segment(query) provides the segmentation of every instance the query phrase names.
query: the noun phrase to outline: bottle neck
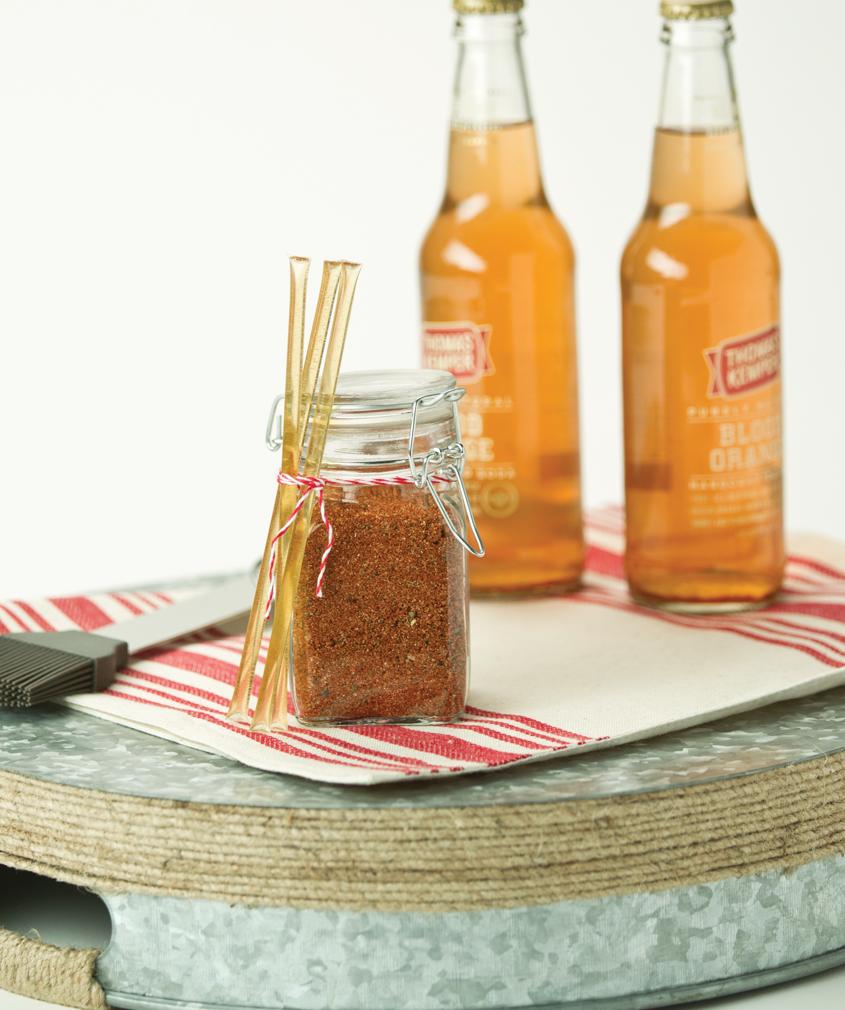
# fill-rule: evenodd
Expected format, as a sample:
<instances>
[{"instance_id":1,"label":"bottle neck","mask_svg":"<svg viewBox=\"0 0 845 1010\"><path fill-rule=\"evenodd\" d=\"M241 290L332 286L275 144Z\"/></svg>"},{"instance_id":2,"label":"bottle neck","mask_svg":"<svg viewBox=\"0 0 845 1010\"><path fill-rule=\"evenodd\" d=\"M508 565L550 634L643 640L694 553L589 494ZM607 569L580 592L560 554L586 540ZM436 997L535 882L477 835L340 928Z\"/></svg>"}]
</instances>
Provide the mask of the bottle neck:
<instances>
[{"instance_id":1,"label":"bottle neck","mask_svg":"<svg viewBox=\"0 0 845 1010\"><path fill-rule=\"evenodd\" d=\"M524 29L518 13L461 15L456 23L455 36L458 42L458 58L453 99L452 128L481 130L528 122L531 114L520 41Z\"/></svg>"},{"instance_id":2,"label":"bottle neck","mask_svg":"<svg viewBox=\"0 0 845 1010\"><path fill-rule=\"evenodd\" d=\"M659 206L678 205L697 211L728 211L750 203L744 154L729 47L733 40L732 27L726 18L697 21L669 21L664 24L662 39L667 48L652 171L650 200Z\"/></svg>"},{"instance_id":3,"label":"bottle neck","mask_svg":"<svg viewBox=\"0 0 845 1010\"><path fill-rule=\"evenodd\" d=\"M457 22L458 58L452 109L446 204L462 205L462 212L472 216L491 205L513 207L544 201L537 145L533 126L520 41L523 31L521 19L515 13L462 15Z\"/></svg>"},{"instance_id":4,"label":"bottle neck","mask_svg":"<svg viewBox=\"0 0 845 1010\"><path fill-rule=\"evenodd\" d=\"M666 47L662 95L658 123L660 128L686 132L713 132L739 129L739 120L729 47L733 40L732 28L727 18L698 21L670 21L663 24L662 40Z\"/></svg>"}]
</instances>

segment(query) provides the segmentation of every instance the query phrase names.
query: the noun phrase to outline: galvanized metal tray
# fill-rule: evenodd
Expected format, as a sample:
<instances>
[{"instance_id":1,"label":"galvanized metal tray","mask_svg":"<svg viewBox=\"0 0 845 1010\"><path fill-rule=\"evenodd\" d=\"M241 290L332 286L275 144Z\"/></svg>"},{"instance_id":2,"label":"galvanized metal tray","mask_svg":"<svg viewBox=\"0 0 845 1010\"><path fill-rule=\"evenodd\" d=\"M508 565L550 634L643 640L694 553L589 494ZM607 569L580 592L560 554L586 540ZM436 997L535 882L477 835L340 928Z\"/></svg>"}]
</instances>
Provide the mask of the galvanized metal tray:
<instances>
[{"instance_id":1,"label":"galvanized metal tray","mask_svg":"<svg viewBox=\"0 0 845 1010\"><path fill-rule=\"evenodd\" d=\"M744 873L696 886L512 908L436 913L359 911L247 906L187 898L129 893L101 895L112 918L112 936L96 971L112 1006L135 1010L161 1010L166 1007L327 1010L412 1010L547 1007L629 1010L692 1001L788 980L845 962L845 858L837 855L808 862L789 872ZM620 748L478 776L368 788L337 787L268 774L57 707L25 713L0 712L0 770L68 787L68 803L77 789L222 806L325 809L354 808L389 809L544 804L656 792L750 776L845 751L845 688Z\"/></svg>"}]
</instances>

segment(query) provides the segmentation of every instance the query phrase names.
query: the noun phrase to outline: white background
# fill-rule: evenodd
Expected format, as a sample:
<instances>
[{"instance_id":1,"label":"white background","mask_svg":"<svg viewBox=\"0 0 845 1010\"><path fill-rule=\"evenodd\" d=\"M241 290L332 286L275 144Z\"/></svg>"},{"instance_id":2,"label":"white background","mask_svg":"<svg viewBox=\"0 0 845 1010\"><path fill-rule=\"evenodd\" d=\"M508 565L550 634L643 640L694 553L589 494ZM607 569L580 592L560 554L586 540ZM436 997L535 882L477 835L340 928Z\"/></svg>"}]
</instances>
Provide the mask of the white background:
<instances>
[{"instance_id":1,"label":"white background","mask_svg":"<svg viewBox=\"0 0 845 1010\"><path fill-rule=\"evenodd\" d=\"M454 51L448 0L0 0L0 434L0 597L80 590L246 566L258 556L273 493L274 461L262 444L267 403L279 389L287 310L287 255L358 258L364 263L345 366L416 365L418 332L416 249L441 197ZM736 62L754 195L783 255L788 525L845 537L843 285L845 281L845 145L843 135L845 5L839 0L738 0ZM661 61L655 0L529 0L526 51L548 193L577 244L585 493L589 504L621 500L617 263L621 249L643 206Z\"/></svg>"}]
</instances>

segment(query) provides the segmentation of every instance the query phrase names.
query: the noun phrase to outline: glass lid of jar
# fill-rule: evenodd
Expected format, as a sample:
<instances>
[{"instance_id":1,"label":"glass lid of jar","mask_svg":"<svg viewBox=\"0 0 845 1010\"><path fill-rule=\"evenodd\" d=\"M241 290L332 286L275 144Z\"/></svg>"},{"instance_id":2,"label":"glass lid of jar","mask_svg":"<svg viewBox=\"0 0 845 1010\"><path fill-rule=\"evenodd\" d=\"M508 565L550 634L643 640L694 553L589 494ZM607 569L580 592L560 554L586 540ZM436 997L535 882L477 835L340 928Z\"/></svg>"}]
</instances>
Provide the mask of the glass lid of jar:
<instances>
[{"instance_id":1,"label":"glass lid of jar","mask_svg":"<svg viewBox=\"0 0 845 1010\"><path fill-rule=\"evenodd\" d=\"M347 372L339 376L332 415L341 415L378 410L411 410L415 400L445 392L455 387L455 379L450 373L431 369L396 369Z\"/></svg>"},{"instance_id":2,"label":"glass lid of jar","mask_svg":"<svg viewBox=\"0 0 845 1010\"><path fill-rule=\"evenodd\" d=\"M339 377L323 455L322 474L335 483L344 483L344 474L351 484L359 483L356 475L379 476L373 483L389 483L397 477L430 493L448 528L470 554L482 558L485 549L477 528L462 475L465 451L460 439L460 426L457 405L465 391L448 372L428 369L349 372ZM458 527L435 484L444 480L457 486L461 507L475 543L470 542ZM276 397L268 420L266 437L267 447L275 451L280 446L282 397Z\"/></svg>"},{"instance_id":3,"label":"glass lid of jar","mask_svg":"<svg viewBox=\"0 0 845 1010\"><path fill-rule=\"evenodd\" d=\"M422 456L435 448L443 448L459 440L456 411L450 396L459 396L464 391L456 389L455 378L449 372L423 369L352 372L340 375L328 432L324 460L325 467L348 469L375 469L381 466L394 467L407 465L411 422L415 419L414 456Z\"/></svg>"},{"instance_id":4,"label":"glass lid of jar","mask_svg":"<svg viewBox=\"0 0 845 1010\"><path fill-rule=\"evenodd\" d=\"M346 372L339 376L330 425L336 430L345 428L382 427L395 417L395 424L408 425L415 401L421 398L434 399L456 388L456 381L450 373L431 369L395 369ZM284 396L277 396L273 401L267 423L265 438L268 449L275 452L280 449L284 401ZM453 416L449 403L440 401L425 410L427 423L448 421Z\"/></svg>"}]
</instances>

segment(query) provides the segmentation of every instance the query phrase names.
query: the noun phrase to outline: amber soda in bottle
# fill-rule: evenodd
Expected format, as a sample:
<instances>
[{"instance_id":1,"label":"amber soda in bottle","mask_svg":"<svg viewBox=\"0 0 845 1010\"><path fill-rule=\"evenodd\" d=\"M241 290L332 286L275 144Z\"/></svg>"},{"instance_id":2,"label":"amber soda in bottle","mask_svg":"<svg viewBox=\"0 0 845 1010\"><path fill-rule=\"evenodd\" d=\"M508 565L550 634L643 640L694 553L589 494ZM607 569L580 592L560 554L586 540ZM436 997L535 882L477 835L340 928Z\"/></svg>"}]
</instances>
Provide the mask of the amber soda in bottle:
<instances>
[{"instance_id":1,"label":"amber soda in bottle","mask_svg":"<svg viewBox=\"0 0 845 1010\"><path fill-rule=\"evenodd\" d=\"M667 47L662 102L654 143L650 190L646 210L625 250L621 264L627 537L626 566L631 592L642 601L675 610L712 611L743 609L763 603L779 589L783 570L779 262L775 245L756 215L749 190L729 52L731 2L663 3L663 41Z\"/></svg>"},{"instance_id":2,"label":"amber soda in bottle","mask_svg":"<svg viewBox=\"0 0 845 1010\"><path fill-rule=\"evenodd\" d=\"M446 191L440 211L425 238L421 252L424 366L450 370L467 392L461 407L462 434L467 456L465 478L487 551L484 561L470 561L471 586L476 595L558 591L578 585L583 562L573 275L574 255L568 235L550 208L544 192L520 48L522 0L455 0L459 49L449 147Z\"/></svg>"}]
</instances>

